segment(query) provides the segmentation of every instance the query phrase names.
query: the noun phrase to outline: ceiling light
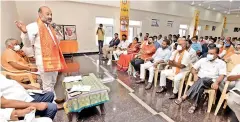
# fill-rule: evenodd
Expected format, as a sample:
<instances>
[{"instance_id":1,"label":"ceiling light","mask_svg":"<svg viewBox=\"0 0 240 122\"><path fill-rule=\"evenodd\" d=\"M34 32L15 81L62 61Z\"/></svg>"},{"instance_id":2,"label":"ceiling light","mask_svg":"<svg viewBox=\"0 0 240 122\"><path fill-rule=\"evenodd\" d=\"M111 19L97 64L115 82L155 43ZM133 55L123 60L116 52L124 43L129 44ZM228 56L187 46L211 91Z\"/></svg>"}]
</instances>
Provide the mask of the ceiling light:
<instances>
[{"instance_id":1,"label":"ceiling light","mask_svg":"<svg viewBox=\"0 0 240 122\"><path fill-rule=\"evenodd\" d=\"M194 1L190 4L193 5L195 4Z\"/></svg>"},{"instance_id":2,"label":"ceiling light","mask_svg":"<svg viewBox=\"0 0 240 122\"><path fill-rule=\"evenodd\" d=\"M200 6L203 4L200 4L202 3L198 4Z\"/></svg>"},{"instance_id":3,"label":"ceiling light","mask_svg":"<svg viewBox=\"0 0 240 122\"><path fill-rule=\"evenodd\" d=\"M229 1L232 2L232 0Z\"/></svg>"},{"instance_id":4,"label":"ceiling light","mask_svg":"<svg viewBox=\"0 0 240 122\"><path fill-rule=\"evenodd\" d=\"M210 9L210 5L209 5L207 9Z\"/></svg>"},{"instance_id":5,"label":"ceiling light","mask_svg":"<svg viewBox=\"0 0 240 122\"><path fill-rule=\"evenodd\" d=\"M224 11L224 13L227 13L227 11Z\"/></svg>"},{"instance_id":6,"label":"ceiling light","mask_svg":"<svg viewBox=\"0 0 240 122\"><path fill-rule=\"evenodd\" d=\"M215 10L215 8L212 9Z\"/></svg>"}]
</instances>

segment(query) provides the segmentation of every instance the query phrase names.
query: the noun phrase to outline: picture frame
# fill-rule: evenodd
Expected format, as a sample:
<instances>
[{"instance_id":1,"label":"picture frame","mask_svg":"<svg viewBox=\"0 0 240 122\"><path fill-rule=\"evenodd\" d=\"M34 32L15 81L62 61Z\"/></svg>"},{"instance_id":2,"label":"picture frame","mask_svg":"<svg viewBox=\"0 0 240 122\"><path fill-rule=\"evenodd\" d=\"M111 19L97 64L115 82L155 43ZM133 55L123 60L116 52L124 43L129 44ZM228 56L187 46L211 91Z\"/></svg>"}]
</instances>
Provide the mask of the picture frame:
<instances>
[{"instance_id":1,"label":"picture frame","mask_svg":"<svg viewBox=\"0 0 240 122\"><path fill-rule=\"evenodd\" d=\"M64 40L77 40L76 26L77 25L64 25Z\"/></svg>"}]
</instances>

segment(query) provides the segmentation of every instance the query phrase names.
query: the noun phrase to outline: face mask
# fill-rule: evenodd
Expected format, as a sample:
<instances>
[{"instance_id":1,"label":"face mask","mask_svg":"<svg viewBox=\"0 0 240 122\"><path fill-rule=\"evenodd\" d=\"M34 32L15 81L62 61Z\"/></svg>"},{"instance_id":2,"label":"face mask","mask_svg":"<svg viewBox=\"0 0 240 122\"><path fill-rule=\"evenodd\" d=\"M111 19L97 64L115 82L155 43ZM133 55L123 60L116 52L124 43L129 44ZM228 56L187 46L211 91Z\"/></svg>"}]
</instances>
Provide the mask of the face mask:
<instances>
[{"instance_id":1,"label":"face mask","mask_svg":"<svg viewBox=\"0 0 240 122\"><path fill-rule=\"evenodd\" d=\"M224 46L220 44L217 45L218 48L222 48Z\"/></svg>"},{"instance_id":2,"label":"face mask","mask_svg":"<svg viewBox=\"0 0 240 122\"><path fill-rule=\"evenodd\" d=\"M207 59L210 61L214 59L214 55L208 54L207 55Z\"/></svg>"},{"instance_id":3,"label":"face mask","mask_svg":"<svg viewBox=\"0 0 240 122\"><path fill-rule=\"evenodd\" d=\"M232 45L230 44L225 43L225 47L230 47Z\"/></svg>"},{"instance_id":4,"label":"face mask","mask_svg":"<svg viewBox=\"0 0 240 122\"><path fill-rule=\"evenodd\" d=\"M15 45L13 49L15 51L19 51L20 49L20 45Z\"/></svg>"},{"instance_id":5,"label":"face mask","mask_svg":"<svg viewBox=\"0 0 240 122\"><path fill-rule=\"evenodd\" d=\"M178 45L177 48L178 51L181 51L182 50L182 46L180 45Z\"/></svg>"}]
</instances>

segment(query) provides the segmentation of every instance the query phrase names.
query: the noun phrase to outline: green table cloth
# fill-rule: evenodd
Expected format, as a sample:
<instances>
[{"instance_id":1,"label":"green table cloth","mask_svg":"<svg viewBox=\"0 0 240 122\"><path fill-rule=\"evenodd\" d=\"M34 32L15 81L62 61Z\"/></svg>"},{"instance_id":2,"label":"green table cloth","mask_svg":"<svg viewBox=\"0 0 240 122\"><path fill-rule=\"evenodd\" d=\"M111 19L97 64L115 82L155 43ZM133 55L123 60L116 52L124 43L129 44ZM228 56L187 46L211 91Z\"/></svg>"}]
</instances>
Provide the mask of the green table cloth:
<instances>
[{"instance_id":1,"label":"green table cloth","mask_svg":"<svg viewBox=\"0 0 240 122\"><path fill-rule=\"evenodd\" d=\"M106 86L92 73L91 73L87 76L83 76L81 81L75 82L66 82L68 83L63 82L63 85L65 89L66 98L66 102L64 104L64 109L66 114L68 114L70 112L79 112L85 108L89 108L90 107L99 105L109 101L108 91L109 93L110 89ZM69 89L73 87L73 85L87 85L91 86L91 88L89 92L82 92L81 94L74 97L72 97L68 94L67 89Z\"/></svg>"}]
</instances>

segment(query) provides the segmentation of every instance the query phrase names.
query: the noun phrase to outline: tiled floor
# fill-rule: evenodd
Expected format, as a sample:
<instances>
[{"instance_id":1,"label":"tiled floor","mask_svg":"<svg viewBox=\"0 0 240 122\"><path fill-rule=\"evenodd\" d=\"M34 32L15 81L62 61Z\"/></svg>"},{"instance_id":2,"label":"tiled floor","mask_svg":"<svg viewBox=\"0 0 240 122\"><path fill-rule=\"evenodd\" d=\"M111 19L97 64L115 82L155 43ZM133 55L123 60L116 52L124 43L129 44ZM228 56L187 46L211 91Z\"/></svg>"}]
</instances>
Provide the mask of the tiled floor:
<instances>
[{"instance_id":1,"label":"tiled floor","mask_svg":"<svg viewBox=\"0 0 240 122\"><path fill-rule=\"evenodd\" d=\"M99 108L94 107L89 109L84 110L78 114L78 121L89 122L164 122L168 121L183 122L227 122L230 115L223 111L219 112L218 116L213 116L213 109L210 114L206 113L207 106L205 105L198 110L193 114L189 115L187 111L191 104L190 102L186 102L180 106L175 105L173 101L168 99L168 97L171 93L171 90L163 94L155 94L156 89L154 88L147 90L144 89L145 85L143 84L136 84L134 78L127 75L127 73L120 72L116 70L116 66L114 64L111 66L107 66L106 63L100 60L98 55L90 55L88 56L82 56L74 57L74 62L80 63L80 72L72 73L73 75L94 73L98 78L105 82L106 81L105 85L109 87L111 90L109 94L110 101L105 104L106 111L106 115L100 115ZM64 94L62 89L61 80L65 74L63 73L58 76L58 82L55 89L59 98L64 98ZM67 116L65 114L63 110L57 112L54 122L68 122ZM169 82L169 88L171 85Z\"/></svg>"}]
</instances>

